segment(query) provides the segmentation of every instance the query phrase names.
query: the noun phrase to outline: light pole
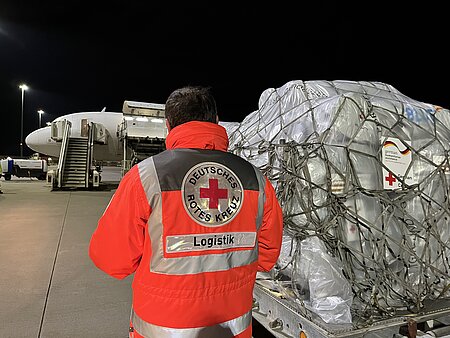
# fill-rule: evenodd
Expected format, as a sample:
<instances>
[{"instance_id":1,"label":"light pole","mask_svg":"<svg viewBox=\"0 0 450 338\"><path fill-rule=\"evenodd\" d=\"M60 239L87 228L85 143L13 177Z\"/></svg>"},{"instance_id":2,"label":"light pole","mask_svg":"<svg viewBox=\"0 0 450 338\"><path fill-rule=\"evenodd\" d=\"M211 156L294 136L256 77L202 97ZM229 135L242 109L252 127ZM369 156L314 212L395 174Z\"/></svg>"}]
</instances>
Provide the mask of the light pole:
<instances>
[{"instance_id":1,"label":"light pole","mask_svg":"<svg viewBox=\"0 0 450 338\"><path fill-rule=\"evenodd\" d=\"M41 109L37 111L39 115L39 128L41 128L41 118L44 113L45 112Z\"/></svg>"},{"instance_id":2,"label":"light pole","mask_svg":"<svg viewBox=\"0 0 450 338\"><path fill-rule=\"evenodd\" d=\"M20 157L23 157L23 122L24 104L24 92L29 88L26 84L22 84L18 86L21 90L21 130L20 149Z\"/></svg>"}]
</instances>

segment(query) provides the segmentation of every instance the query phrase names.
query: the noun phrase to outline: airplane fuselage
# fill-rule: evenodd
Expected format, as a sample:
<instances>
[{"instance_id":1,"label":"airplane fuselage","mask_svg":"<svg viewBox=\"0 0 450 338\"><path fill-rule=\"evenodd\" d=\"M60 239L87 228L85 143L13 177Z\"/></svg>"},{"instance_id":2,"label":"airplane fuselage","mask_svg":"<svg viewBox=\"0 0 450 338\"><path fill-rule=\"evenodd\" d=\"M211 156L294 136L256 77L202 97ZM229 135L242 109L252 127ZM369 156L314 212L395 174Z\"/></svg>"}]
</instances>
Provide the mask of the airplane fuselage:
<instances>
[{"instance_id":1,"label":"airplane fuselage","mask_svg":"<svg viewBox=\"0 0 450 338\"><path fill-rule=\"evenodd\" d=\"M92 122L102 124L105 128L107 132L107 140L106 144L94 144L94 156L96 161L118 161L123 159L123 149L120 143L117 135L117 131L123 119L123 114L118 112L80 112L65 115L58 117L52 122L57 122L63 120L67 120L71 122L71 137L81 137L82 125L82 121ZM61 143L54 140L51 136L51 126L47 126L34 131L27 136L25 141L28 147L34 151L48 156L59 157Z\"/></svg>"}]
</instances>

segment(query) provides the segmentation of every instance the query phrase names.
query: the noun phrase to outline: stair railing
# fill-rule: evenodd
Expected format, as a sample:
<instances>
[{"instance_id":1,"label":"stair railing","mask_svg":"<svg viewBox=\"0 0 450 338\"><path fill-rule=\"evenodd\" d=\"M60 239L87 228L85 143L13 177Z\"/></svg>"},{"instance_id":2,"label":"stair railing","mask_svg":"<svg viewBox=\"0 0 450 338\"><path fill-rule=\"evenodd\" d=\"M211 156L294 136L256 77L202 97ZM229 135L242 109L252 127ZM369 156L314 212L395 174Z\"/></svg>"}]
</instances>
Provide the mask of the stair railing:
<instances>
[{"instance_id":1,"label":"stair railing","mask_svg":"<svg viewBox=\"0 0 450 338\"><path fill-rule=\"evenodd\" d=\"M63 135L61 146L58 163L57 172L57 180L58 188L62 188L62 181L63 173L65 165L67 152L71 130L71 122L65 119Z\"/></svg>"},{"instance_id":2,"label":"stair railing","mask_svg":"<svg viewBox=\"0 0 450 338\"><path fill-rule=\"evenodd\" d=\"M89 178L91 170L93 163L93 154L94 138L96 130L95 131L96 128L95 123L91 122L89 123L88 132L87 157L86 162L86 166L85 187L88 188L89 186Z\"/></svg>"}]
</instances>

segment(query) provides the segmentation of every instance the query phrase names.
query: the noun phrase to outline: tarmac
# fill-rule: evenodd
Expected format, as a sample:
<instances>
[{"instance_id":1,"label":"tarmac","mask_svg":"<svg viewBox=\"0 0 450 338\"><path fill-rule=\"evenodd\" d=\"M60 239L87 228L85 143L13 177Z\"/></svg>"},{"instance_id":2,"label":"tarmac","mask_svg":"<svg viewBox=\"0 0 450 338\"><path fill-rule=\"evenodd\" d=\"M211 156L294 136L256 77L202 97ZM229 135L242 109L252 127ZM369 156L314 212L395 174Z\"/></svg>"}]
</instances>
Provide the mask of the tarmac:
<instances>
[{"instance_id":1,"label":"tarmac","mask_svg":"<svg viewBox=\"0 0 450 338\"><path fill-rule=\"evenodd\" d=\"M47 182L31 178L14 179L10 181L1 180L0 209L0 337L128 337L128 328L131 304L131 289L132 275L121 281L107 275L94 266L88 255L88 249L90 238L96 227L98 221L114 192L115 188L98 191L52 191ZM120 181L120 167L117 174ZM108 185L114 187L113 181Z\"/></svg>"},{"instance_id":2,"label":"tarmac","mask_svg":"<svg viewBox=\"0 0 450 338\"><path fill-rule=\"evenodd\" d=\"M132 275L122 280L118 280L105 274L94 265L87 254L91 236L97 226L98 221L110 200L120 180L120 168L104 168L102 175L102 189L97 191L52 191L49 183L32 178L14 178L10 182L0 178L0 188L3 192L0 197L0 338L36 337L41 338L82 337L127 338L131 304L131 289ZM254 320L254 338L273 337Z\"/></svg>"}]
</instances>

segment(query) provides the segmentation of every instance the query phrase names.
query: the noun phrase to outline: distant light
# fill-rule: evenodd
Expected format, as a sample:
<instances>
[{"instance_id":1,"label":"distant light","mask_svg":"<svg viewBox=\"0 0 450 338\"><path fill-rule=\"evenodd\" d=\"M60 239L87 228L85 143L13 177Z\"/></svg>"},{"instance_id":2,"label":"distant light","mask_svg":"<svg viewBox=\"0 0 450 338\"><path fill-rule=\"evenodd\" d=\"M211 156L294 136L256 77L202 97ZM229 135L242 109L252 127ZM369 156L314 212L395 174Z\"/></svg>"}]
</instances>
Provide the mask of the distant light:
<instances>
[{"instance_id":1,"label":"distant light","mask_svg":"<svg viewBox=\"0 0 450 338\"><path fill-rule=\"evenodd\" d=\"M145 117L138 117L137 116L136 121L143 122L148 122L148 119Z\"/></svg>"},{"instance_id":2,"label":"distant light","mask_svg":"<svg viewBox=\"0 0 450 338\"><path fill-rule=\"evenodd\" d=\"M23 84L19 85L19 87L20 89L25 91L29 89L29 88L26 84Z\"/></svg>"},{"instance_id":3,"label":"distant light","mask_svg":"<svg viewBox=\"0 0 450 338\"><path fill-rule=\"evenodd\" d=\"M152 121L150 122L157 123L164 123L164 120L162 119L154 118L150 120Z\"/></svg>"},{"instance_id":4,"label":"distant light","mask_svg":"<svg viewBox=\"0 0 450 338\"><path fill-rule=\"evenodd\" d=\"M129 116L125 116L124 119L128 121L132 121L133 119L133 117Z\"/></svg>"},{"instance_id":5,"label":"distant light","mask_svg":"<svg viewBox=\"0 0 450 338\"><path fill-rule=\"evenodd\" d=\"M44 114L44 111L41 109L37 111L40 115Z\"/></svg>"}]
</instances>

